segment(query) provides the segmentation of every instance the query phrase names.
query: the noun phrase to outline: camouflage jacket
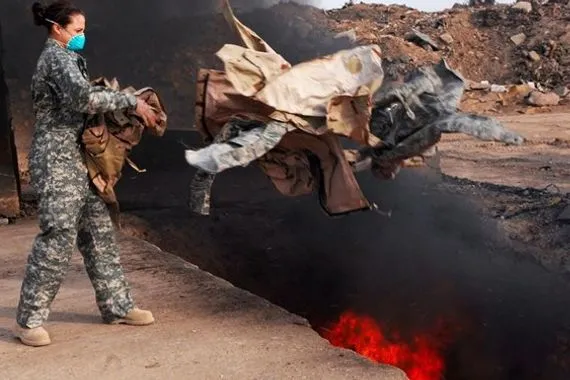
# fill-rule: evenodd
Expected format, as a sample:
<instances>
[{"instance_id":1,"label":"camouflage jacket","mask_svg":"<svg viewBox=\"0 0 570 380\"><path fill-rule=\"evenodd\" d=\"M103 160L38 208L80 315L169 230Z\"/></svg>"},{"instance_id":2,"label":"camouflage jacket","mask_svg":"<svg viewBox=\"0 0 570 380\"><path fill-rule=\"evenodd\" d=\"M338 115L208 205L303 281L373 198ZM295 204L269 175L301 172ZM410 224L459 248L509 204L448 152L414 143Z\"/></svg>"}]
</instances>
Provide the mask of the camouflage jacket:
<instances>
[{"instance_id":1,"label":"camouflage jacket","mask_svg":"<svg viewBox=\"0 0 570 380\"><path fill-rule=\"evenodd\" d=\"M127 94L100 86L90 85L85 58L61 46L54 40L49 37L38 60L36 70L33 76L31 89L36 122L30 157L30 170L33 184L39 191L45 184L37 182L43 178L48 160L53 160L54 155L65 158L66 162L80 165L83 160L81 152L80 137L84 127L87 114L97 114L136 106L136 97L132 94Z\"/></svg>"}]
</instances>

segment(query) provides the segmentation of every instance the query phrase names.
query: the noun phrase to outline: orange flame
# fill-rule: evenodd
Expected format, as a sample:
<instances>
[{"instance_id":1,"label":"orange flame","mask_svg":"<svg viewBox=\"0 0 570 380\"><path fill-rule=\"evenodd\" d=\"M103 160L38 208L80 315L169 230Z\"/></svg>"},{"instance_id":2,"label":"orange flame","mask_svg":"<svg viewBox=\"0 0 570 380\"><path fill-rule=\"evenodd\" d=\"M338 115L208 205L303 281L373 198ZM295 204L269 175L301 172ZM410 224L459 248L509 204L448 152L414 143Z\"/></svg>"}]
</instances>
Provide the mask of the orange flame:
<instances>
[{"instance_id":1,"label":"orange flame","mask_svg":"<svg viewBox=\"0 0 570 380\"><path fill-rule=\"evenodd\" d=\"M339 321L329 329L323 332L323 336L335 346L351 349L374 361L398 367L405 371L410 380L438 380L442 378L445 367L440 345L436 341L433 337L426 335L418 335L414 337L413 342L409 343L404 342L397 338L398 333L393 335L397 337L391 342L372 318L367 316L360 316L350 311L341 315Z\"/></svg>"}]
</instances>

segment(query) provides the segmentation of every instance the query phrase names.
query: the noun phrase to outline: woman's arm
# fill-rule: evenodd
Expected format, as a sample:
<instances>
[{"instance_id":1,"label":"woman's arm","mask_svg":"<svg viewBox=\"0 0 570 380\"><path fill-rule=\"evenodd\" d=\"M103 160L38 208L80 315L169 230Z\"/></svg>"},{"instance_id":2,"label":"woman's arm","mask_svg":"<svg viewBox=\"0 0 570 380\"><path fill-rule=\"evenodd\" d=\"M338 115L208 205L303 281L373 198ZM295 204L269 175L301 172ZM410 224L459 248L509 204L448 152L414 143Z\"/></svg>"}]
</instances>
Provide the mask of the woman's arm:
<instances>
[{"instance_id":1,"label":"woman's arm","mask_svg":"<svg viewBox=\"0 0 570 380\"><path fill-rule=\"evenodd\" d=\"M78 112L92 114L102 113L137 106L137 99L134 95L122 93L118 91L99 86L94 86L89 83L82 74L76 61L73 57L65 52L55 52L50 58L51 74L54 86L63 106Z\"/></svg>"}]
</instances>

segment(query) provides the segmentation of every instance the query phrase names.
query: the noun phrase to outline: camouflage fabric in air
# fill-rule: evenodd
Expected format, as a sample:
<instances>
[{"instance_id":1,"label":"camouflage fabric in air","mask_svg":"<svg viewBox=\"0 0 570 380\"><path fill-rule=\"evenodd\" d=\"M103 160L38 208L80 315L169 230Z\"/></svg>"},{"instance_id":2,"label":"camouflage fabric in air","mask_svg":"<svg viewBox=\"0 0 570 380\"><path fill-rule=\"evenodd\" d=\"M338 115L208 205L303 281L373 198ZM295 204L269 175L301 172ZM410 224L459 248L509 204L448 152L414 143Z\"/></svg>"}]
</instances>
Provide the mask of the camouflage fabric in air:
<instances>
[{"instance_id":1,"label":"camouflage fabric in air","mask_svg":"<svg viewBox=\"0 0 570 380\"><path fill-rule=\"evenodd\" d=\"M186 160L198 169L191 183L189 201L191 210L197 214L208 215L210 211L210 198L211 190L216 174L230 168L247 165L261 157L277 146L285 134L295 129L287 124L274 121L265 124L255 121L233 119L224 126L219 134L215 136L213 143L202 149L194 151L187 150L186 155Z\"/></svg>"},{"instance_id":2,"label":"camouflage fabric in air","mask_svg":"<svg viewBox=\"0 0 570 380\"><path fill-rule=\"evenodd\" d=\"M198 168L190 184L189 205L190 209L195 213L202 215L209 215L211 202L211 191L216 175L205 171ZM214 138L212 142L214 144L223 143L238 135L240 131L240 122L231 122L226 124Z\"/></svg>"},{"instance_id":3,"label":"camouflage fabric in air","mask_svg":"<svg viewBox=\"0 0 570 380\"><path fill-rule=\"evenodd\" d=\"M369 123L371 133L383 141L379 145L362 147L358 150L352 165L354 171L371 170L373 174L382 179L393 179L403 165L409 162L418 167L418 158L423 159L440 140L443 133L463 133L482 140L498 141L518 145L523 142L523 138L517 134L504 128L497 120L482 116L457 112L464 89L464 79L443 61L438 64L421 67L410 73L402 83L390 82L386 81L373 97L374 104ZM295 129L287 124L271 122L267 124L235 121L226 126L214 143L203 149L196 151L187 151L187 161L192 165L199 168L191 184L190 207L194 212L208 216L210 208L210 192L216 173L237 166L243 166L261 157L277 146L279 142L285 134Z\"/></svg>"},{"instance_id":4,"label":"camouflage fabric in air","mask_svg":"<svg viewBox=\"0 0 570 380\"><path fill-rule=\"evenodd\" d=\"M419 68L407 75L403 84L384 83L374 97L374 106L370 122L370 129L373 134L383 140L383 145L376 147L367 147L360 150L359 162L355 164L355 169L359 171L371 168L373 173L383 178L393 178L402 161L423 155L427 151L439 142L443 133L463 133L482 140L498 141L519 146L524 140L521 136L504 128L497 120L482 116L457 112L464 89L464 81L460 75L448 67L444 60L438 64Z\"/></svg>"},{"instance_id":5,"label":"camouflage fabric in air","mask_svg":"<svg viewBox=\"0 0 570 380\"><path fill-rule=\"evenodd\" d=\"M295 127L281 122L273 121L266 124L260 123L256 121L247 121L235 119L228 123L235 125L227 127L238 132L219 143L213 143L204 148L195 151L191 150L186 150L186 159L189 164L202 170L212 174L216 174L228 169L240 166L244 167L248 165L253 161L263 156L277 145L286 133L295 129Z\"/></svg>"},{"instance_id":6,"label":"camouflage fabric in air","mask_svg":"<svg viewBox=\"0 0 570 380\"><path fill-rule=\"evenodd\" d=\"M17 322L23 327L35 328L42 325L48 316L50 306L66 273L76 242L85 262L86 268L95 291L97 304L105 321L109 321L125 316L133 307L129 286L124 276L119 260L119 252L107 207L91 186L80 143L86 115L106 112L136 106L136 99L133 95L123 94L101 87L90 86L85 59L61 46L49 38L39 58L32 82L32 95L36 121L29 162L32 185L39 198L39 220L41 232L36 238L26 267L17 314Z\"/></svg>"}]
</instances>

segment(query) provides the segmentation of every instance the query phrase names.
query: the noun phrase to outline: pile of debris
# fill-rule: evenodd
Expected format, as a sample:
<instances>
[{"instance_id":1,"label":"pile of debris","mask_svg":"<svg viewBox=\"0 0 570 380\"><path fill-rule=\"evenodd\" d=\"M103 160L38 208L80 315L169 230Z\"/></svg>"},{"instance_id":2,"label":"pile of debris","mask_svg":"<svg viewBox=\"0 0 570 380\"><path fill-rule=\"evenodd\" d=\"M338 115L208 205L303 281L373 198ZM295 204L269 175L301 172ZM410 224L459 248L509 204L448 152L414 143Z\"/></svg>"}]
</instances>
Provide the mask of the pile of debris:
<instances>
[{"instance_id":1,"label":"pile of debris","mask_svg":"<svg viewBox=\"0 0 570 380\"><path fill-rule=\"evenodd\" d=\"M532 105L556 105L566 98L570 81L570 9L567 1L518 2L513 5L499 5L476 7L457 5L449 10L433 13L427 13L398 5L362 4L348 5L341 9L328 12L331 29L360 43L378 43L391 67L387 71L388 75L402 76L413 68L445 58L451 66L467 78L478 83L474 88L495 94L509 92L512 88L492 84L525 84L534 94L524 93L523 100Z\"/></svg>"},{"instance_id":2,"label":"pile of debris","mask_svg":"<svg viewBox=\"0 0 570 380\"><path fill-rule=\"evenodd\" d=\"M532 102L527 102L528 92L505 101L504 89L509 89L508 84L524 84L535 88L538 92L556 90L559 98L547 94L549 107L556 99L561 105L570 100L566 96L569 79L570 62L565 63L565 38L562 33L567 27L566 19L570 16L570 8L551 1L527 11L523 3L480 7L457 6L450 10L434 13L423 12L399 5L357 4L326 12L316 8L289 2L280 3L268 8L257 8L240 14L241 19L256 30L269 44L275 47L289 62L296 63L358 45L374 44L381 47L385 78L392 80L401 79L412 70L429 63L437 63L444 57L449 65L469 80L491 84L488 88L484 85L468 87L462 102L462 109L466 111L484 112L508 108L508 104L516 104L519 108ZM190 105L194 99L193 87L199 67L221 68L213 55L224 43L237 41L220 14L202 14L173 20L163 26L160 33L149 32L147 38L129 38L130 41L144 41L144 45L131 50L140 58L133 60L130 53L121 63L114 65L132 67L138 77L151 75L172 110L172 125L186 125L194 116ZM560 41L555 51L532 47L548 40ZM180 36L170 47L162 45L164 34ZM111 52L121 49L110 43L99 48ZM133 68L132 61L145 63ZM520 33L525 33L524 42L520 42ZM130 30L140 32L140 24Z\"/></svg>"},{"instance_id":3,"label":"pile of debris","mask_svg":"<svg viewBox=\"0 0 570 380\"><path fill-rule=\"evenodd\" d=\"M565 87L560 87L553 91L545 88L541 85L533 82L526 82L519 84L504 85L492 84L488 81L475 82L473 81L467 81L466 91L462 100L461 109L473 112L479 112L483 113L490 112L507 111L523 113L532 113L548 111L554 107L560 105L568 104L568 89Z\"/></svg>"}]
</instances>

